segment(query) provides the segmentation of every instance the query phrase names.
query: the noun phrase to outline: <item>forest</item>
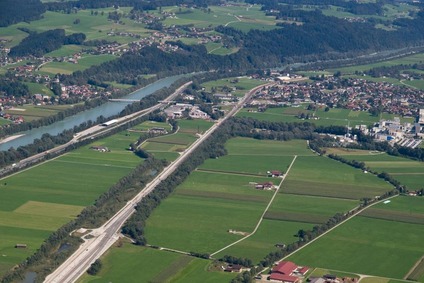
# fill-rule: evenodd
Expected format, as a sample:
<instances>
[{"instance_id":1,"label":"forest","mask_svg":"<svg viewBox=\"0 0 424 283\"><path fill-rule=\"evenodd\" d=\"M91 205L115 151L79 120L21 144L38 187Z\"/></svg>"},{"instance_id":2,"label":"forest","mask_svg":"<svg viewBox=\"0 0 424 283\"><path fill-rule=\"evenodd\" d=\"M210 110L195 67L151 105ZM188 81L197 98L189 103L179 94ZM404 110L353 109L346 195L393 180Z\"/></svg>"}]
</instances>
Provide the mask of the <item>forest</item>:
<instances>
[{"instance_id":1,"label":"forest","mask_svg":"<svg viewBox=\"0 0 424 283\"><path fill-rule=\"evenodd\" d=\"M33 55L32 56L40 57L47 53L60 48L63 45L70 44L74 44L79 45L83 43L86 37L84 33L75 33L68 36L65 35L65 29L53 29L55 30L50 30L40 33L34 32L30 32L28 36L21 41L20 44L14 47L10 50L9 56L13 57Z\"/></svg>"},{"instance_id":2,"label":"forest","mask_svg":"<svg viewBox=\"0 0 424 283\"><path fill-rule=\"evenodd\" d=\"M5 27L23 21L27 22L39 19L42 16L40 15L46 11L45 7L40 0L21 0L17 1L13 0L2 0L0 3L0 27Z\"/></svg>"}]
</instances>

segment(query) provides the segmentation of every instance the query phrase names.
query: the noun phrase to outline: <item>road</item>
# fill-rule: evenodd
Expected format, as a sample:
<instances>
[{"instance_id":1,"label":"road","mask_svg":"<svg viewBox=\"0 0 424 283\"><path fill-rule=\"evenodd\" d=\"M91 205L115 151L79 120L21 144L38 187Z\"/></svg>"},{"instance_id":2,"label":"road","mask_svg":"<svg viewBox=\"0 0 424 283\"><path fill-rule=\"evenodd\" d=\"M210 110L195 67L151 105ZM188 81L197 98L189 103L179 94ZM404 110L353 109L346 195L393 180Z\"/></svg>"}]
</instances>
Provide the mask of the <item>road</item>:
<instances>
[{"instance_id":1,"label":"road","mask_svg":"<svg viewBox=\"0 0 424 283\"><path fill-rule=\"evenodd\" d=\"M70 257L51 274L46 278L45 283L71 283L76 281L89 267L92 263L110 248L119 237L120 229L127 219L135 212L134 208L139 201L153 191L157 185L175 171L181 163L185 161L197 147L201 144L227 119L237 113L256 91L263 87L263 85L254 88L239 101L232 110L210 128L202 135L173 162L164 169L156 178L146 185L144 189L139 193L111 218L105 224L89 233L93 237L90 239L84 239L85 241L74 254Z\"/></svg>"},{"instance_id":2,"label":"road","mask_svg":"<svg viewBox=\"0 0 424 283\"><path fill-rule=\"evenodd\" d=\"M116 119L117 121L115 124L108 126L97 125L78 133L74 135L73 139L66 143L58 146L54 148L37 154L24 159L11 165L5 167L0 170L0 174L4 176L4 175L17 168L24 168L40 160L44 159L47 154L57 154L63 151L71 145L87 139L91 139L102 135L114 129L123 125L124 124L149 114L154 111L159 109L169 103L175 100L175 96L176 97L188 86L193 82L191 81L186 83L181 86L174 92L169 96L163 100L159 103L149 108Z\"/></svg>"}]
</instances>

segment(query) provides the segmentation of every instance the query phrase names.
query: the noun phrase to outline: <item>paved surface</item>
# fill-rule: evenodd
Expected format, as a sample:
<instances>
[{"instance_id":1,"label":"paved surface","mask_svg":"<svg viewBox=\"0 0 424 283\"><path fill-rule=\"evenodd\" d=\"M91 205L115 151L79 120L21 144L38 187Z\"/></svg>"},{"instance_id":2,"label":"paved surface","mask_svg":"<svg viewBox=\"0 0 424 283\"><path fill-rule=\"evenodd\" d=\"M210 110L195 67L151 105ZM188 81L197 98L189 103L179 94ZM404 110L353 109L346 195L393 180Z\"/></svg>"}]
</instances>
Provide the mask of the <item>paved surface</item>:
<instances>
[{"instance_id":1,"label":"paved surface","mask_svg":"<svg viewBox=\"0 0 424 283\"><path fill-rule=\"evenodd\" d=\"M202 135L173 162L167 167L137 195L109 220L102 226L92 231L89 235L94 236L90 239L86 239L79 249L51 274L46 278L45 283L71 283L76 281L89 267L92 263L110 248L119 237L120 229L125 222L135 211L134 207L139 201L155 189L157 185L175 171L182 162L204 141L227 119L237 113L256 91L263 86L260 86L253 89L241 100L237 104L227 115L216 123ZM161 107L160 104L154 107Z\"/></svg>"}]
</instances>

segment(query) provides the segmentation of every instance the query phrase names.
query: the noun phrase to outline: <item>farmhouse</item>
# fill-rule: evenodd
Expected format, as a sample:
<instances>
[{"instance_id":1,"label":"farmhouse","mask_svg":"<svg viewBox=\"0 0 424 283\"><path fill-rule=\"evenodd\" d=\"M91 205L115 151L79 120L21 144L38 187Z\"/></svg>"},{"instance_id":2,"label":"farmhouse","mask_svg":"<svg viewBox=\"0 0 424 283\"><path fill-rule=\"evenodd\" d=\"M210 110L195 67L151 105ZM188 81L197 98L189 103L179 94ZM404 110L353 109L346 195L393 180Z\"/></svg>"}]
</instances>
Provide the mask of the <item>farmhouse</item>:
<instances>
[{"instance_id":1,"label":"farmhouse","mask_svg":"<svg viewBox=\"0 0 424 283\"><path fill-rule=\"evenodd\" d=\"M240 273L242 269L242 266L240 265L234 264L230 264L223 270L226 272L235 272Z\"/></svg>"},{"instance_id":2,"label":"farmhouse","mask_svg":"<svg viewBox=\"0 0 424 283\"><path fill-rule=\"evenodd\" d=\"M309 267L300 267L293 263L294 262L286 261L281 261L278 265L274 266L268 279L271 280L280 281L286 283L295 283L300 281L300 278L293 275L299 275L303 276L309 271Z\"/></svg>"},{"instance_id":3,"label":"farmhouse","mask_svg":"<svg viewBox=\"0 0 424 283\"><path fill-rule=\"evenodd\" d=\"M264 190L268 190L272 189L274 185L273 182L265 182L267 183L257 184L255 186L256 189Z\"/></svg>"},{"instance_id":4,"label":"farmhouse","mask_svg":"<svg viewBox=\"0 0 424 283\"><path fill-rule=\"evenodd\" d=\"M295 283L299 282L300 279L298 277L287 275L282 274L278 273L272 273L269 278L271 280L280 281L284 283Z\"/></svg>"},{"instance_id":5,"label":"farmhouse","mask_svg":"<svg viewBox=\"0 0 424 283\"><path fill-rule=\"evenodd\" d=\"M279 177L283 175L281 171L273 170L272 171L268 171L267 173L269 177Z\"/></svg>"}]
</instances>

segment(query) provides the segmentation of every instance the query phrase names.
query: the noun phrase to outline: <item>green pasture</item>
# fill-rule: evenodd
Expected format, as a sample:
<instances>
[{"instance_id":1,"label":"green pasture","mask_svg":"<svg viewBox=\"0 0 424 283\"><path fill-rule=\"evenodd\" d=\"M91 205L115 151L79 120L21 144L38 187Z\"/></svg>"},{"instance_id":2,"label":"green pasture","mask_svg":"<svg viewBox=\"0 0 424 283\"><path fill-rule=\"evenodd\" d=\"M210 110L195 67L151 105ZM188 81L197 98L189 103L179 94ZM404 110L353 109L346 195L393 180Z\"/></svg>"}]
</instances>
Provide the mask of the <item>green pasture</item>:
<instances>
[{"instance_id":1,"label":"green pasture","mask_svg":"<svg viewBox=\"0 0 424 283\"><path fill-rule=\"evenodd\" d=\"M378 117L373 116L369 113L364 111L355 111L347 109L336 108L332 108L325 113L324 108L320 108L315 111L306 110L304 106L300 107L290 107L270 108L263 112L257 112L255 108L244 108L238 112L237 116L244 117L249 117L261 120L279 122L296 122L300 123L307 122L312 123L318 126L331 126L329 125L346 126L349 124L351 126L366 124L364 125L371 125L377 122L381 119L393 119L395 115L391 114L385 113ZM314 114L320 119L301 119L296 116L302 113L311 115ZM402 121L413 122L413 119L405 118L401 118Z\"/></svg>"},{"instance_id":2,"label":"green pasture","mask_svg":"<svg viewBox=\"0 0 424 283\"><path fill-rule=\"evenodd\" d=\"M172 130L171 129L171 125L165 122L147 121L144 122L135 126L131 128L131 130L138 131L147 131L152 128L163 128L168 131Z\"/></svg>"},{"instance_id":3,"label":"green pasture","mask_svg":"<svg viewBox=\"0 0 424 283\"><path fill-rule=\"evenodd\" d=\"M54 105L56 106L42 105L38 106L30 104L26 104L28 105L19 106L14 108L4 110L5 113L10 114L16 116L22 116L26 122L27 121L36 120L45 117L51 116L56 114L61 111L66 109L72 107L71 105Z\"/></svg>"},{"instance_id":4,"label":"green pasture","mask_svg":"<svg viewBox=\"0 0 424 283\"><path fill-rule=\"evenodd\" d=\"M29 23L22 22L6 27L0 28L0 38L9 39L13 41L7 44L11 46L17 45L27 34L17 29L24 27L33 31L42 32L56 28L64 29L67 35L74 33L83 33L87 36L87 40L103 39L110 41L116 41L122 43L127 43L134 40L134 38L121 36L108 36L107 33L111 31L120 32L131 32L145 37L150 31L146 29L144 25L136 23L132 19L123 18L121 19L124 24L115 23L107 19L108 13L113 11L113 8L106 8L102 9L93 9L98 12L97 16L91 14L92 9L82 10L78 10L78 12L69 14L49 11L43 14L43 18ZM129 12L131 7L121 7L118 12ZM69 52L62 50L55 56L64 56L61 54L69 54ZM72 23L77 19L81 20L79 24ZM102 11L104 14L100 15Z\"/></svg>"},{"instance_id":5,"label":"green pasture","mask_svg":"<svg viewBox=\"0 0 424 283\"><path fill-rule=\"evenodd\" d=\"M356 72L354 71L364 71L377 67L387 66L389 67L404 64L409 64L422 63L424 59L424 53L419 53L415 54L403 57L375 63L369 64L352 66L340 68L329 70L329 71L335 73L333 72L339 71L343 73L344 74L352 74Z\"/></svg>"},{"instance_id":6,"label":"green pasture","mask_svg":"<svg viewBox=\"0 0 424 283\"><path fill-rule=\"evenodd\" d=\"M185 150L187 146L183 145L175 144L164 143L152 142L148 141L144 143L143 143L142 147L145 151L146 150L151 153L160 152L181 152Z\"/></svg>"},{"instance_id":7,"label":"green pasture","mask_svg":"<svg viewBox=\"0 0 424 283\"><path fill-rule=\"evenodd\" d=\"M415 88L423 90L424 88L424 80L413 80L411 81L402 81L403 83L404 84L412 87Z\"/></svg>"},{"instance_id":8,"label":"green pasture","mask_svg":"<svg viewBox=\"0 0 424 283\"><path fill-rule=\"evenodd\" d=\"M296 235L300 229L307 230L311 230L314 226L313 224L290 221L284 221L264 219L255 234L231 247L215 255L216 258L220 258L226 255L232 255L230 256L249 258L256 264L261 260L269 253L278 250L275 244L284 244L286 245L297 241L299 239Z\"/></svg>"},{"instance_id":9,"label":"green pasture","mask_svg":"<svg viewBox=\"0 0 424 283\"><path fill-rule=\"evenodd\" d=\"M11 176L2 179L0 183L0 238L4 239L0 243L0 274L2 274L13 265L17 264L34 252L49 234L76 217L85 206L93 204L94 200L122 177L128 174L142 160L126 149L131 138L133 141L137 136L128 136L123 132L86 146L62 156ZM93 145L101 145L106 146L112 151L108 152L99 152L89 148ZM15 243L21 243L29 245L27 249L14 249Z\"/></svg>"},{"instance_id":10,"label":"green pasture","mask_svg":"<svg viewBox=\"0 0 424 283\"><path fill-rule=\"evenodd\" d=\"M350 199L359 199L365 197L373 197L378 196L392 189L392 186L382 180L371 174L366 174L360 170L325 157L318 156L308 157L300 156L297 159L283 185L281 192L304 195L325 196L330 197Z\"/></svg>"},{"instance_id":11,"label":"green pasture","mask_svg":"<svg viewBox=\"0 0 424 283\"><path fill-rule=\"evenodd\" d=\"M373 170L379 172L386 172L390 174L393 178L397 180L402 184L407 186L407 188L411 190L419 189L423 188L424 167L424 163L401 157L395 156L391 156L385 153L383 154L355 155L345 155L344 158L352 160L363 161L369 167Z\"/></svg>"},{"instance_id":12,"label":"green pasture","mask_svg":"<svg viewBox=\"0 0 424 283\"><path fill-rule=\"evenodd\" d=\"M327 222L327 220L337 213L345 213L359 205L358 201L330 198L299 195L283 194L278 194L272 204L268 211L263 218L276 220L291 221L321 224ZM282 190L284 192L284 182Z\"/></svg>"},{"instance_id":13,"label":"green pasture","mask_svg":"<svg viewBox=\"0 0 424 283\"><path fill-rule=\"evenodd\" d=\"M263 204L268 202L272 193L271 191L263 191L255 189L253 183L262 183L271 181L277 186L282 180L278 178L275 179L262 177L237 175L221 173L217 173L193 171L183 184L180 185L176 191L175 194L179 195L205 197L211 197L219 199L224 199L246 201L252 201Z\"/></svg>"},{"instance_id":14,"label":"green pasture","mask_svg":"<svg viewBox=\"0 0 424 283\"><path fill-rule=\"evenodd\" d=\"M87 49L87 47L86 46L76 45L64 45L59 49L58 49L46 54L45 56L52 57L60 57L71 56L77 53L81 52L82 49Z\"/></svg>"},{"instance_id":15,"label":"green pasture","mask_svg":"<svg viewBox=\"0 0 424 283\"><path fill-rule=\"evenodd\" d=\"M340 278L346 277L359 279L359 276L356 274L345 272L338 271L320 268L315 268L311 273L309 276L310 277L322 277L322 276L327 274L331 274L335 275Z\"/></svg>"},{"instance_id":16,"label":"green pasture","mask_svg":"<svg viewBox=\"0 0 424 283\"><path fill-rule=\"evenodd\" d=\"M0 247L0 276L4 275L4 274L14 266L22 262L26 258L32 255L39 248L41 243L48 237L51 231L37 229L22 228L16 227L12 227L0 225L0 234L1 238ZM28 248L24 249L19 249L15 248L15 244L26 244Z\"/></svg>"},{"instance_id":17,"label":"green pasture","mask_svg":"<svg viewBox=\"0 0 424 283\"><path fill-rule=\"evenodd\" d=\"M173 134L172 134L149 139L149 141L159 143L171 144L187 146L195 141L197 138L194 134L188 133L178 132Z\"/></svg>"},{"instance_id":18,"label":"green pasture","mask_svg":"<svg viewBox=\"0 0 424 283\"><path fill-rule=\"evenodd\" d=\"M48 87L43 84L36 83L32 83L26 82L25 84L27 85L31 94L40 94L49 96L53 96L53 92Z\"/></svg>"},{"instance_id":19,"label":"green pasture","mask_svg":"<svg viewBox=\"0 0 424 283\"><path fill-rule=\"evenodd\" d=\"M199 133L203 133L211 127L214 123L212 122L199 119L193 119L191 120L185 119L181 120L178 120L179 132L184 133L189 133L194 134Z\"/></svg>"},{"instance_id":20,"label":"green pasture","mask_svg":"<svg viewBox=\"0 0 424 283\"><path fill-rule=\"evenodd\" d=\"M100 271L96 276L92 276L85 274L78 282L82 283L95 282L122 282L123 278L125 278L125 282L154 282L153 279L174 262L178 261L183 255L133 245L125 242L122 247L113 246L106 254L102 256L102 267Z\"/></svg>"},{"instance_id":21,"label":"green pasture","mask_svg":"<svg viewBox=\"0 0 424 283\"><path fill-rule=\"evenodd\" d=\"M297 155L314 156L315 154L308 148L305 140L276 141L272 140L258 140L247 138L238 137L230 140L226 143L226 147L228 151L233 155L245 155L254 157L259 155L260 156L290 156Z\"/></svg>"},{"instance_id":22,"label":"green pasture","mask_svg":"<svg viewBox=\"0 0 424 283\"><path fill-rule=\"evenodd\" d=\"M59 74L70 74L76 71L82 71L94 65L99 65L102 63L116 59L117 57L113 55L105 54L100 55L88 55L79 59L77 64L72 63L68 62L51 62L44 65L40 68L40 72L45 73L54 74L52 75Z\"/></svg>"},{"instance_id":23,"label":"green pasture","mask_svg":"<svg viewBox=\"0 0 424 283\"><path fill-rule=\"evenodd\" d=\"M193 24L197 27L215 27L220 25L229 26L239 29L246 32L252 29L264 29L268 30L277 28L275 18L271 16L266 16L259 5L253 5L249 7L246 6L242 8L235 6L209 6L210 10L192 9L187 8L167 7L162 8L162 11L176 12L176 18L167 18L162 22L166 25L189 25Z\"/></svg>"},{"instance_id":24,"label":"green pasture","mask_svg":"<svg viewBox=\"0 0 424 283\"><path fill-rule=\"evenodd\" d=\"M11 123L12 123L12 121L2 118L0 118L0 126L7 125Z\"/></svg>"},{"instance_id":25,"label":"green pasture","mask_svg":"<svg viewBox=\"0 0 424 283\"><path fill-rule=\"evenodd\" d=\"M245 232L251 232L256 224L266 205L264 202L259 202L252 200L248 200L228 199L204 196L187 196L180 194L175 194L163 201L159 207L157 207L147 221L145 229L146 238L150 244L189 252L194 251L202 253L211 253L241 238L242 237L228 232L230 229Z\"/></svg>"},{"instance_id":26,"label":"green pasture","mask_svg":"<svg viewBox=\"0 0 424 283\"><path fill-rule=\"evenodd\" d=\"M169 161L173 161L179 157L179 154L175 152L152 152L155 158L162 160L163 159Z\"/></svg>"},{"instance_id":27,"label":"green pasture","mask_svg":"<svg viewBox=\"0 0 424 283\"><path fill-rule=\"evenodd\" d=\"M224 272L215 270L211 270L211 262L208 260L197 258L195 258L188 263L183 269L178 272L167 281L174 283L196 282L217 283L225 282L229 282L238 274Z\"/></svg>"},{"instance_id":28,"label":"green pasture","mask_svg":"<svg viewBox=\"0 0 424 283\"><path fill-rule=\"evenodd\" d=\"M424 252L424 247L421 236L424 231L424 225L413 224L369 218L359 216L350 220L298 252L289 257L289 260L293 261L300 265L317 266L337 270L343 270L363 274L402 279L412 267L422 256Z\"/></svg>"},{"instance_id":29,"label":"green pasture","mask_svg":"<svg viewBox=\"0 0 424 283\"><path fill-rule=\"evenodd\" d=\"M121 89L127 89L133 87L133 85L129 84L125 84L119 83L115 81L105 81L105 83L106 83L113 86L113 87Z\"/></svg>"},{"instance_id":30,"label":"green pasture","mask_svg":"<svg viewBox=\"0 0 424 283\"><path fill-rule=\"evenodd\" d=\"M410 282L412 281L402 280L396 280L388 278L380 277L366 277L360 280L361 283L403 283Z\"/></svg>"},{"instance_id":31,"label":"green pasture","mask_svg":"<svg viewBox=\"0 0 424 283\"><path fill-rule=\"evenodd\" d=\"M199 167L202 170L207 170L219 172L233 172L243 174L252 174L266 176L268 171L272 171L276 170L282 172L286 172L293 158L288 156L261 156L257 155L253 156L247 155L233 155L232 156L230 152L229 155L223 156L216 159L212 159L206 160L204 164ZM278 182L281 180L277 178L274 180Z\"/></svg>"},{"instance_id":32,"label":"green pasture","mask_svg":"<svg viewBox=\"0 0 424 283\"><path fill-rule=\"evenodd\" d=\"M211 81L203 83L202 86L205 87L205 91L212 92L212 88L215 88L217 93L225 92L225 89L230 90L233 95L238 96L243 96L247 92L253 88L260 85L264 84L265 82L260 80L252 79L245 77L231 77L233 78L228 78Z\"/></svg>"}]
</instances>

